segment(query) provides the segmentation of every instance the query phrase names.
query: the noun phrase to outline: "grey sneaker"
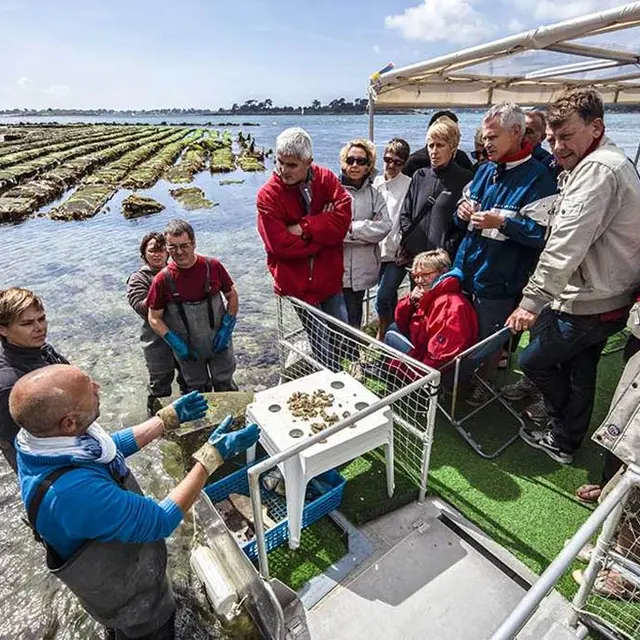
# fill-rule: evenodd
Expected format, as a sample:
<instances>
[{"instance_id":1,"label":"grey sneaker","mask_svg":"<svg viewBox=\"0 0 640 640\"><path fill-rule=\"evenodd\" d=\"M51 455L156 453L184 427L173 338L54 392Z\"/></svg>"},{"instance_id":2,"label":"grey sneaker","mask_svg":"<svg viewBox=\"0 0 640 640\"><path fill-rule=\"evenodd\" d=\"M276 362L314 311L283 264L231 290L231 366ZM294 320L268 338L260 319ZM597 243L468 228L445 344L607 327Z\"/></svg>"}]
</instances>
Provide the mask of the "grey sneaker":
<instances>
[{"instance_id":1,"label":"grey sneaker","mask_svg":"<svg viewBox=\"0 0 640 640\"><path fill-rule=\"evenodd\" d=\"M502 387L501 392L502 397L507 400L513 402L519 401L528 398L532 398L537 399L541 397L541 393L535 384L530 379L523 375L516 383Z\"/></svg>"},{"instance_id":2,"label":"grey sneaker","mask_svg":"<svg viewBox=\"0 0 640 640\"><path fill-rule=\"evenodd\" d=\"M546 425L550 417L544 401L541 397L540 399L528 405L523 412L529 420L538 426Z\"/></svg>"},{"instance_id":3,"label":"grey sneaker","mask_svg":"<svg viewBox=\"0 0 640 640\"><path fill-rule=\"evenodd\" d=\"M467 404L474 407L478 407L488 401L491 396L488 390L481 384L476 382L469 392L469 393L465 400Z\"/></svg>"},{"instance_id":4,"label":"grey sneaker","mask_svg":"<svg viewBox=\"0 0 640 640\"><path fill-rule=\"evenodd\" d=\"M573 458L572 454L562 451L556 444L550 429L540 430L530 430L521 428L519 432L520 437L530 446L544 451L550 457L561 464L571 464Z\"/></svg>"}]
</instances>

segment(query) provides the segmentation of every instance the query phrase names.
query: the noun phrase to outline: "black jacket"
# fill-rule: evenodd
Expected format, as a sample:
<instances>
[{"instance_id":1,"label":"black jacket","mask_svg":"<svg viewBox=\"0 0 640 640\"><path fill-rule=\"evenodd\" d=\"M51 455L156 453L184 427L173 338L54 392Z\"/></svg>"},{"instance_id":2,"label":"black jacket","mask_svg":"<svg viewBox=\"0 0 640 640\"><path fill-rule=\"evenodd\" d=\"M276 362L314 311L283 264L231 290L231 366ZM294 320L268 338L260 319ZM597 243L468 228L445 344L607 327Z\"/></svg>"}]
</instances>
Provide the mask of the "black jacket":
<instances>
[{"instance_id":1,"label":"black jacket","mask_svg":"<svg viewBox=\"0 0 640 640\"><path fill-rule=\"evenodd\" d=\"M453 214L462 195L463 188L472 180L473 175L472 171L461 167L454 162L450 162L446 167L439 169L427 168L419 169L413 176L400 213L401 244L412 258L420 252L444 247L453 259L462 235L454 224ZM431 210L407 236L407 232L412 225L413 220L417 219L431 194L436 200Z\"/></svg>"},{"instance_id":2,"label":"black jacket","mask_svg":"<svg viewBox=\"0 0 640 640\"><path fill-rule=\"evenodd\" d=\"M9 412L9 396L12 389L19 378L32 371L53 364L69 364L67 360L62 356L50 345L46 344L41 348L28 348L15 346L2 339L0 346L0 439L12 442L19 430L18 426L13 420Z\"/></svg>"},{"instance_id":3,"label":"black jacket","mask_svg":"<svg viewBox=\"0 0 640 640\"><path fill-rule=\"evenodd\" d=\"M403 169L403 173L411 178L418 169L430 167L431 163L426 147L423 147L410 155ZM457 165L465 169L472 170L473 166L472 162L464 151L457 149L454 159Z\"/></svg>"}]
</instances>

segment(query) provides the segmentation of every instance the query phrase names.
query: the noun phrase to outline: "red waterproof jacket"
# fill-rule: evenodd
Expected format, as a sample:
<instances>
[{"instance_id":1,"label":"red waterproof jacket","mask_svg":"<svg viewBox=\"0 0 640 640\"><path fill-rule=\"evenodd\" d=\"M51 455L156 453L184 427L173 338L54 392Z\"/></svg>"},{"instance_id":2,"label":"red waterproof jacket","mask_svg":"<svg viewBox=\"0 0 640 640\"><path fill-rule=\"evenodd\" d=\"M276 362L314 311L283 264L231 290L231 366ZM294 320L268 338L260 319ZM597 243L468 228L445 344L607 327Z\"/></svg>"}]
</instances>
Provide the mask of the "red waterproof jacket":
<instances>
[{"instance_id":1,"label":"red waterproof jacket","mask_svg":"<svg viewBox=\"0 0 640 640\"><path fill-rule=\"evenodd\" d=\"M473 304L462 294L461 271L454 269L448 273L431 289L425 293L417 305L412 302L409 295L400 300L395 310L395 321L401 333L410 339L414 347L408 355L434 368L439 368L460 353L476 343L478 335L478 323Z\"/></svg>"},{"instance_id":2,"label":"red waterproof jacket","mask_svg":"<svg viewBox=\"0 0 640 640\"><path fill-rule=\"evenodd\" d=\"M311 201L308 214L306 202L298 185L290 186L285 184L277 173L273 173L270 179L259 191L257 197L257 227L267 252L267 265L274 279L274 289L277 294L294 296L311 304L318 304L341 291L343 272L343 241L351 223L351 198L334 174L328 169L313 165L310 174ZM303 228L303 237L288 232L287 226L298 224Z\"/></svg>"}]
</instances>

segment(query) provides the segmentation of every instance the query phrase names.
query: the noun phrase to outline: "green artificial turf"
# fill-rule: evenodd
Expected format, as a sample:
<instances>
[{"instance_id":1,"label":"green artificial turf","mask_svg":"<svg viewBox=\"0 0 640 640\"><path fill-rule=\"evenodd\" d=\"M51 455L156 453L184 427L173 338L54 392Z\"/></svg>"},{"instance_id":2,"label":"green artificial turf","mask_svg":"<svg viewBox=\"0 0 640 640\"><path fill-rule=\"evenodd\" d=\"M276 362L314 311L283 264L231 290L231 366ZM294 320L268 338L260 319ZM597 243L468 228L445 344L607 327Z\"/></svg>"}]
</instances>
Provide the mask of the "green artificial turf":
<instances>
[{"instance_id":1,"label":"green artificial turf","mask_svg":"<svg viewBox=\"0 0 640 640\"><path fill-rule=\"evenodd\" d=\"M271 576L277 578L295 590L299 589L312 578L322 573L346 554L348 550L346 535L330 518L325 517L309 527L302 530L299 550L292 551L286 544L273 550L268 554L269 566Z\"/></svg>"},{"instance_id":2,"label":"green artificial turf","mask_svg":"<svg viewBox=\"0 0 640 640\"><path fill-rule=\"evenodd\" d=\"M539 575L561 550L566 539L570 538L591 513L591 508L580 503L573 495L574 489L586 482L599 482L604 451L587 437L571 466L561 466L542 452L531 448L519 440L494 461L484 460L471 450L438 412L429 479L429 491L440 495ZM387 498L383 458L376 451L346 465L340 470L348 481L341 510L357 525L416 499L416 486L400 468L396 472L396 493L392 499ZM592 428L596 427L604 417L622 369L621 352L615 352L601 358ZM491 444L516 428L516 422L501 409L489 407L471 420L469 430ZM572 598L578 588L568 571L556 587L568 598ZM577 562L570 569L585 567Z\"/></svg>"}]
</instances>

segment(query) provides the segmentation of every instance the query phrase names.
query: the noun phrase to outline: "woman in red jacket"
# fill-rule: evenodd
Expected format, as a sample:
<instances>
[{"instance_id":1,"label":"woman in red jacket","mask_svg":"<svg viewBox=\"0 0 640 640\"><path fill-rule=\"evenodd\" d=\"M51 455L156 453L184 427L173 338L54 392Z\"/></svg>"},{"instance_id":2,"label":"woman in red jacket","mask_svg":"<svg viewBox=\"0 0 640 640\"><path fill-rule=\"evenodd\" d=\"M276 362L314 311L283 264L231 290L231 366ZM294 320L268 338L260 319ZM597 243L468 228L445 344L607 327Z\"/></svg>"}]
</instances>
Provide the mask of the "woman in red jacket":
<instances>
[{"instance_id":1,"label":"woman in red jacket","mask_svg":"<svg viewBox=\"0 0 640 640\"><path fill-rule=\"evenodd\" d=\"M395 313L395 323L391 325L385 337L385 343L436 369L448 362L477 341L478 325L473 305L462 293L462 272L458 269L451 269L450 257L443 248L417 254L413 261L412 276L416 284L411 293L399 301Z\"/></svg>"}]
</instances>

